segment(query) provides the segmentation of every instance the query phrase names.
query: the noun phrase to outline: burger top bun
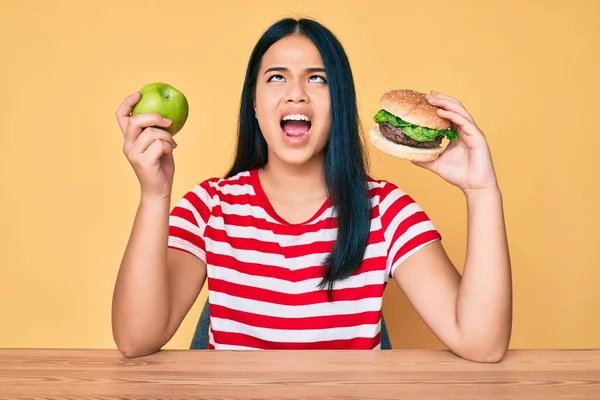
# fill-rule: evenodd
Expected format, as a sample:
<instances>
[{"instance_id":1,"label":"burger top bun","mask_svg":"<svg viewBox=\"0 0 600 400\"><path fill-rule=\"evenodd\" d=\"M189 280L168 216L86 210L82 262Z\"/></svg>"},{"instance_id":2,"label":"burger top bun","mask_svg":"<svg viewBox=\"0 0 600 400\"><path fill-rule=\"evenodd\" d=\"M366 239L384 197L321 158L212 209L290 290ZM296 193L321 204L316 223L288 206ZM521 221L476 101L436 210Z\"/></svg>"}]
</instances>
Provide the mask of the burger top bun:
<instances>
[{"instance_id":1,"label":"burger top bun","mask_svg":"<svg viewBox=\"0 0 600 400\"><path fill-rule=\"evenodd\" d=\"M424 93L407 89L391 90L384 94L380 101L381 108L385 110L407 122L429 128L434 129L446 130L451 128L451 123L437 114L437 108L428 103Z\"/></svg>"}]
</instances>

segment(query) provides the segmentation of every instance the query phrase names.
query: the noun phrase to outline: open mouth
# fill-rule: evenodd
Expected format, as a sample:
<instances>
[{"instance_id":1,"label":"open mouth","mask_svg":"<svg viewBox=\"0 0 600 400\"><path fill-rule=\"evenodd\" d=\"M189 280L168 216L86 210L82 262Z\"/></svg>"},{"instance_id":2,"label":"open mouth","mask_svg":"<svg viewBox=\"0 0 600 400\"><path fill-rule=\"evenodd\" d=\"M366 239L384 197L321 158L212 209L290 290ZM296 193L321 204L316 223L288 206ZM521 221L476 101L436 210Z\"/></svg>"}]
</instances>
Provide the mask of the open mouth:
<instances>
[{"instance_id":1,"label":"open mouth","mask_svg":"<svg viewBox=\"0 0 600 400\"><path fill-rule=\"evenodd\" d=\"M310 118L304 115L300 114L294 114L292 115L288 115L282 118L280 125L284 134L289 137L294 138L298 138L302 137L307 134L310 130L312 125Z\"/></svg>"}]
</instances>

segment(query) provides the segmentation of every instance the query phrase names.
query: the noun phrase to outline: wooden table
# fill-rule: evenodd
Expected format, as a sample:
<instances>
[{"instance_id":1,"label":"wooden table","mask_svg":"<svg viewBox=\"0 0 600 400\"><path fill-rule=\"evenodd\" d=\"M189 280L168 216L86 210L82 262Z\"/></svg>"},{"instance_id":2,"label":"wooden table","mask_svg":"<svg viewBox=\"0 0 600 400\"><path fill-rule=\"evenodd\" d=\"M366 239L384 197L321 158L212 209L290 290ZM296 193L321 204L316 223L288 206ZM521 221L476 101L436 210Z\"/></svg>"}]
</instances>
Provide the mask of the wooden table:
<instances>
[{"instance_id":1,"label":"wooden table","mask_svg":"<svg viewBox=\"0 0 600 400\"><path fill-rule=\"evenodd\" d=\"M528 400L545 399L600 399L600 350L546 351L511 351L499 364L483 364L466 361L446 351L399 350L383 351L187 351L166 350L149 356L132 359L123 358L116 350L78 350L0 349L0 400L39 399L88 399L93 400L120 399L255 399L445 399L478 400L495 399Z\"/></svg>"}]
</instances>

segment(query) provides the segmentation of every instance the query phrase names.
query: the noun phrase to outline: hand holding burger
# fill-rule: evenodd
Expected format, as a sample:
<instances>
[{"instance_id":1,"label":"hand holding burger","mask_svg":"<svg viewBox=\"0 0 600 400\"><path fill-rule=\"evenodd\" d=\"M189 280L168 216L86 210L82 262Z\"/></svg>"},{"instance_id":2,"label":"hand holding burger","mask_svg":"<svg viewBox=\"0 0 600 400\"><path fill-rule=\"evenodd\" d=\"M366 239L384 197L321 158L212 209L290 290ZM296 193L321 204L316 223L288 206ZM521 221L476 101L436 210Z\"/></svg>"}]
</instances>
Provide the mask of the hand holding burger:
<instances>
[{"instance_id":1,"label":"hand holding burger","mask_svg":"<svg viewBox=\"0 0 600 400\"><path fill-rule=\"evenodd\" d=\"M497 189L497 182L489 148L485 137L461 102L454 98L432 91L430 95L409 89L391 90L384 94L380 101L381 108L373 118L378 126L371 129L368 134L369 141L378 150L397 158L411 161L416 165L432 171L450 183L458 187L466 193L472 190L487 189ZM449 142L445 149L440 146L445 137Z\"/></svg>"}]
</instances>

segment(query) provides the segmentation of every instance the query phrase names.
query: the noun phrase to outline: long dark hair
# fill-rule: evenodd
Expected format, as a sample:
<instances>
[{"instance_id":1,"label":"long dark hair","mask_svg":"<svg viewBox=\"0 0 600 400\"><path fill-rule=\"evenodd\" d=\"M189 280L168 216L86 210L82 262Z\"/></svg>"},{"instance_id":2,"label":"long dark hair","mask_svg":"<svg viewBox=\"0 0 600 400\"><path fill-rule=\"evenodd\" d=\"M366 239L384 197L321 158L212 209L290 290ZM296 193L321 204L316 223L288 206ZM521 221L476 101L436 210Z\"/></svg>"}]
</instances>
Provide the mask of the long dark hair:
<instances>
[{"instance_id":1,"label":"long dark hair","mask_svg":"<svg viewBox=\"0 0 600 400\"><path fill-rule=\"evenodd\" d=\"M267 147L254 114L253 102L258 74L262 57L269 47L279 40L292 34L301 34L313 42L321 54L328 79L331 109L331 124L329 140L324 151L324 172L329 195L337 215L337 237L332 252L323 260L326 267L324 278L319 286L321 289L327 287L330 301L334 282L351 276L361 264L367 244L370 228L370 205L367 182L368 172L368 161L363 151L361 128L358 114L355 89L351 68L346 54L341 44L332 32L314 20L285 18L272 25L260 38L252 51L246 72L241 98L241 105L238 122L238 136L235 160L225 177L230 177L247 170L264 167L267 162Z\"/></svg>"}]
</instances>

